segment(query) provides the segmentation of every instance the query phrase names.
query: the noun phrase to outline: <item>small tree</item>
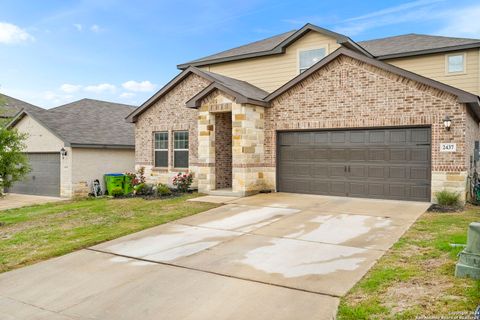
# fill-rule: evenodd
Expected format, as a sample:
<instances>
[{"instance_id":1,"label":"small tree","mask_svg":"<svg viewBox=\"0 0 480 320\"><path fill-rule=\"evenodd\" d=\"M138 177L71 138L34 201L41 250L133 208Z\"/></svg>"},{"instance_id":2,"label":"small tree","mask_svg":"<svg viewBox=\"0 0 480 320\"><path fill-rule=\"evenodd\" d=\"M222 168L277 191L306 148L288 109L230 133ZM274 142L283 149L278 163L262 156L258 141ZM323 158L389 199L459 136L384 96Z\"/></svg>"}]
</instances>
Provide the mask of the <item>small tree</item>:
<instances>
[{"instance_id":1,"label":"small tree","mask_svg":"<svg viewBox=\"0 0 480 320\"><path fill-rule=\"evenodd\" d=\"M0 126L0 196L2 193L3 188L8 188L15 182L20 180L31 170L26 155L22 152L25 148L24 142L27 136L26 134L22 134L15 130L10 130Z\"/></svg>"}]
</instances>

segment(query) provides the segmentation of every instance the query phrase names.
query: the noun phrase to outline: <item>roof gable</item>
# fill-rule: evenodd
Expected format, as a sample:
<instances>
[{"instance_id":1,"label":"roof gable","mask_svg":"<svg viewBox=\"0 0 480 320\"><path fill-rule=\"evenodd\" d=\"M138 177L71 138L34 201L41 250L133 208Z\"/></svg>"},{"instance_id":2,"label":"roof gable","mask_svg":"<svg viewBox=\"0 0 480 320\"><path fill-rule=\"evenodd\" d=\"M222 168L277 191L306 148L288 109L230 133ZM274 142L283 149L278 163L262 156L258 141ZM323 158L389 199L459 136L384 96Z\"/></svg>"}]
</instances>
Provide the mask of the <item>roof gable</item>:
<instances>
[{"instance_id":1,"label":"roof gable","mask_svg":"<svg viewBox=\"0 0 480 320\"><path fill-rule=\"evenodd\" d=\"M227 93L242 101L239 103L251 103L261 105L265 105L265 103L262 99L269 94L265 91L247 82L214 73L201 70L195 67L189 67L174 78L143 104L127 116L126 120L129 122L135 122L140 114L147 110L151 106L164 96L178 84L192 74L195 74L211 82L210 85L198 93L187 102L187 106L192 107L197 107L197 101L210 93L216 88Z\"/></svg>"},{"instance_id":2,"label":"roof gable","mask_svg":"<svg viewBox=\"0 0 480 320\"><path fill-rule=\"evenodd\" d=\"M231 49L202 58L185 63L177 66L180 69L184 69L190 66L199 66L256 57L280 54L284 53L287 47L302 37L309 32L317 32L333 38L340 44L346 47L363 53L370 56L370 54L363 48L357 44L347 36L308 23L300 29L291 31L269 38Z\"/></svg>"}]
</instances>

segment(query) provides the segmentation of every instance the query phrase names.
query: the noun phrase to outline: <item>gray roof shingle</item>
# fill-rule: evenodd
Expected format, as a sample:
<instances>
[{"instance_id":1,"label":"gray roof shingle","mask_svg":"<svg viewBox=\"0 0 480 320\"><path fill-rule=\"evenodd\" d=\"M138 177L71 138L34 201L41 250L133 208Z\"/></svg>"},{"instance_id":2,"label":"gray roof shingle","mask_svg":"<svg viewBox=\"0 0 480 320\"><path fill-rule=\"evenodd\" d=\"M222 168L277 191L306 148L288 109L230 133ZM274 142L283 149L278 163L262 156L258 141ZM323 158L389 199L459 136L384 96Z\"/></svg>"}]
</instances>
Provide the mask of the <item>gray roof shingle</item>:
<instances>
[{"instance_id":1,"label":"gray roof shingle","mask_svg":"<svg viewBox=\"0 0 480 320\"><path fill-rule=\"evenodd\" d=\"M24 109L28 111L40 111L44 109L20 100L14 98L0 93L0 118L11 118L15 116L20 110Z\"/></svg>"},{"instance_id":2,"label":"gray roof shingle","mask_svg":"<svg viewBox=\"0 0 480 320\"><path fill-rule=\"evenodd\" d=\"M188 64L193 64L198 62L207 61L224 58L262 52L264 51L268 51L273 49L286 39L295 33L298 30L292 30L287 32L254 42L217 53L204 57L188 62Z\"/></svg>"},{"instance_id":3,"label":"gray roof shingle","mask_svg":"<svg viewBox=\"0 0 480 320\"><path fill-rule=\"evenodd\" d=\"M443 49L461 46L472 45L476 45L480 47L480 39L458 38L453 37L435 36L419 34L405 34L407 35L402 35L390 37L359 42L358 43L368 51L377 57L387 56L401 54L407 54L417 52L428 51L438 49L444 50Z\"/></svg>"},{"instance_id":4,"label":"gray roof shingle","mask_svg":"<svg viewBox=\"0 0 480 320\"><path fill-rule=\"evenodd\" d=\"M134 147L135 143L134 138L134 126L130 123L125 122L125 117L134 110L134 106L89 99L83 99L74 102L47 110L39 108L35 109L25 109L24 111L29 114L65 142L73 146L77 145L117 147ZM14 125L21 117L17 120L15 120L9 125Z\"/></svg>"},{"instance_id":5,"label":"gray roof shingle","mask_svg":"<svg viewBox=\"0 0 480 320\"><path fill-rule=\"evenodd\" d=\"M127 115L134 110L133 106L90 99L84 99L48 110L38 115L43 123L65 140L71 144L116 146L135 146L134 133L134 126L124 120Z\"/></svg>"},{"instance_id":6,"label":"gray roof shingle","mask_svg":"<svg viewBox=\"0 0 480 320\"><path fill-rule=\"evenodd\" d=\"M215 73L210 72L202 70L200 71L205 73L215 79L215 81L236 92L248 98L257 100L261 100L269 94L268 92L253 85L245 81L240 80L232 78Z\"/></svg>"},{"instance_id":7,"label":"gray roof shingle","mask_svg":"<svg viewBox=\"0 0 480 320\"><path fill-rule=\"evenodd\" d=\"M407 56L420 52L432 50L444 51L453 50L457 47L465 46L480 47L480 39L475 39L448 37L417 34L408 34L359 42L355 43L370 53L375 57L386 58L391 55L403 55ZM297 29L268 38L247 44L198 59L180 65L178 66L182 69L189 65L203 65L209 62L213 63L227 59L233 60L240 59L246 56L251 57L252 55L265 53L274 49L287 39L296 33ZM311 25L312 30L319 27Z\"/></svg>"}]
</instances>

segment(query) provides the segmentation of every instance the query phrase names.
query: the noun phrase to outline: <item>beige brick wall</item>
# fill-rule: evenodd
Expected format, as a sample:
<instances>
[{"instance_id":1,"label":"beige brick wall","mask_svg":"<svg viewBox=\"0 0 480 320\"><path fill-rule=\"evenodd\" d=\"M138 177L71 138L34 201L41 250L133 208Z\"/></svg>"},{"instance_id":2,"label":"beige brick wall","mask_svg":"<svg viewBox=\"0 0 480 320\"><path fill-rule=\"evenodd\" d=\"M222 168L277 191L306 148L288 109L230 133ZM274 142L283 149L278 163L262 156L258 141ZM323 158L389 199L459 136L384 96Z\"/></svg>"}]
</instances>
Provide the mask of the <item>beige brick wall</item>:
<instances>
[{"instance_id":1,"label":"beige brick wall","mask_svg":"<svg viewBox=\"0 0 480 320\"><path fill-rule=\"evenodd\" d=\"M276 130L350 128L426 125L432 127L432 181L432 193L450 185L438 172L448 172L456 176L464 176L468 168L468 159L474 139L478 139L478 126L469 114L465 105L458 103L456 97L446 93L382 70L354 59L342 56L314 74L307 79L273 101L271 108L266 109L265 120L265 161L270 167L275 167L276 144ZM452 142L457 143L457 153L440 153L439 143ZM445 131L442 120L446 114L452 118L452 131ZM465 185L465 180L456 183Z\"/></svg>"},{"instance_id":2,"label":"beige brick wall","mask_svg":"<svg viewBox=\"0 0 480 320\"><path fill-rule=\"evenodd\" d=\"M178 130L189 130L189 170L196 174L198 145L197 142L197 124L198 110L185 107L185 102L207 86L210 82L195 74L191 74L146 111L140 115L135 125L135 138L136 142L135 163L135 168L145 167L147 182L152 183L171 183L171 180L177 172L183 172L186 170L180 169L173 168L173 131ZM167 168L154 168L154 148L153 133L157 131L169 131L169 164Z\"/></svg>"}]
</instances>

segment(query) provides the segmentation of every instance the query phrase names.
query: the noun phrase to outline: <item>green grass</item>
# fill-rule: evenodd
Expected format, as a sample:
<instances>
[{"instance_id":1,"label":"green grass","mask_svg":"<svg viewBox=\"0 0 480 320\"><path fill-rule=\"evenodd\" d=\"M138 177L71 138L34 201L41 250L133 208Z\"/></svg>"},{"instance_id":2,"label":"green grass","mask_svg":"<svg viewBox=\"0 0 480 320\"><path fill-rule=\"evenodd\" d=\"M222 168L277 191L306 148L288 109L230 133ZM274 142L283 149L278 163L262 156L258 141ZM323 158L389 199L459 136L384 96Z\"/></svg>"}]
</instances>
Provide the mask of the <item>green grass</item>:
<instances>
[{"instance_id":1,"label":"green grass","mask_svg":"<svg viewBox=\"0 0 480 320\"><path fill-rule=\"evenodd\" d=\"M464 212L450 213L425 213L410 229L379 261L366 275L341 301L337 317L341 320L382 319L415 319L422 316L445 317L454 312L472 312L480 303L480 281L455 278L454 272L457 255L463 248L453 247L449 244L466 244L468 223L480 220L480 208L469 206Z\"/></svg>"},{"instance_id":2,"label":"green grass","mask_svg":"<svg viewBox=\"0 0 480 320\"><path fill-rule=\"evenodd\" d=\"M187 199L198 196L198 194L190 194L175 198L171 198L163 200L145 200L140 198L122 199L86 199L52 203L30 207L0 211L0 273L67 253L144 229L165 223L216 207L218 205L198 202L186 202Z\"/></svg>"}]
</instances>

